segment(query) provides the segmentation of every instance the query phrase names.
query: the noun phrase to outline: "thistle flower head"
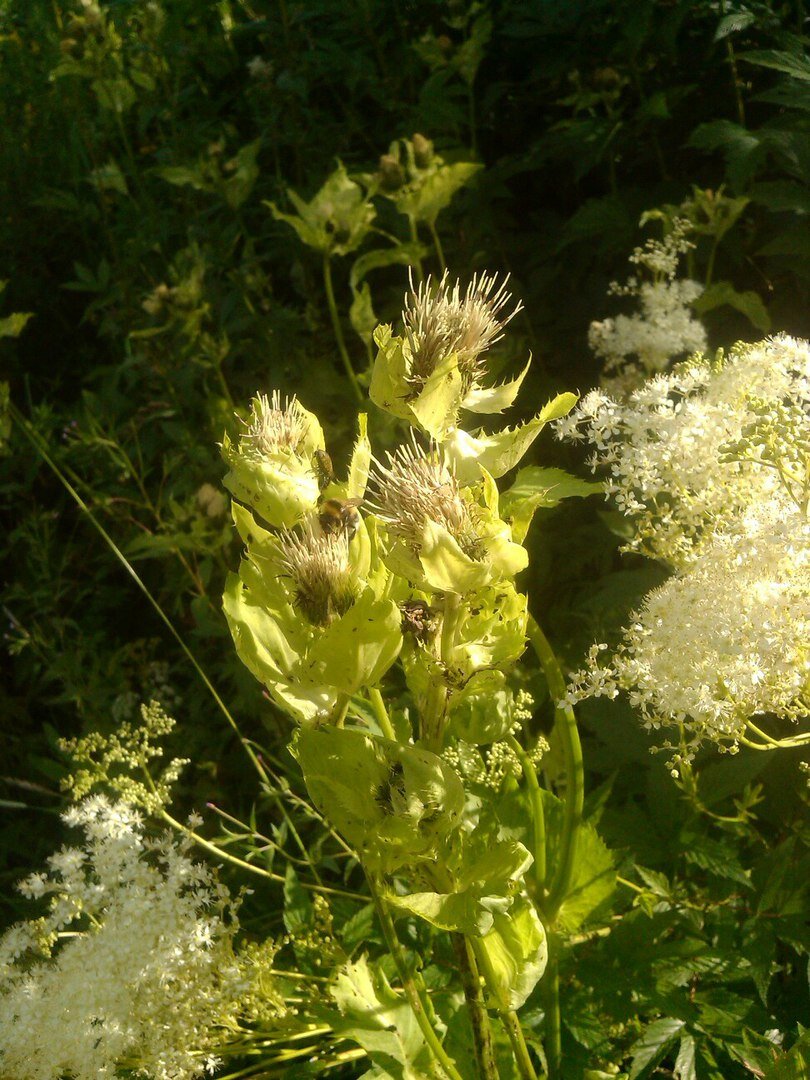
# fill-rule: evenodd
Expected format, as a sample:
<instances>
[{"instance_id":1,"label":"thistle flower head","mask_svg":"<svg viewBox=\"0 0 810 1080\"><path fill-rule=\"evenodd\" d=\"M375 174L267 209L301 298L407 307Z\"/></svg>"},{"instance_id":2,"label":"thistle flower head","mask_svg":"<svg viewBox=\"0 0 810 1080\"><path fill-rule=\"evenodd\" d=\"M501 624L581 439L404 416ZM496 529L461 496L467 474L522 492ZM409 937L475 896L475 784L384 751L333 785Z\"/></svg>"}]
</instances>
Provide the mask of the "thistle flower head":
<instances>
[{"instance_id":1,"label":"thistle flower head","mask_svg":"<svg viewBox=\"0 0 810 1080\"><path fill-rule=\"evenodd\" d=\"M443 358L456 352L465 391L478 384L483 371L482 354L503 335L504 326L523 308L520 301L507 313L512 297L507 290L508 276L499 283L497 274L475 275L463 296L458 279L451 287L446 270L434 291L430 276L414 290L413 281L402 314L406 338L410 346L411 356L410 380L418 392Z\"/></svg>"},{"instance_id":2,"label":"thistle flower head","mask_svg":"<svg viewBox=\"0 0 810 1080\"><path fill-rule=\"evenodd\" d=\"M372 491L367 503L393 534L401 538L414 550L418 550L426 522L430 520L444 527L457 542L464 553L474 559L483 558L484 547L477 531L473 506L462 496L459 484L441 449L433 443L426 449L422 448L411 432L411 442L404 444L388 455L388 465L377 462L371 478Z\"/></svg>"},{"instance_id":3,"label":"thistle flower head","mask_svg":"<svg viewBox=\"0 0 810 1080\"><path fill-rule=\"evenodd\" d=\"M294 395L290 400L274 390L271 396L259 393L251 402L251 411L241 438L242 450L252 449L259 457L286 449L298 454L309 433L309 417Z\"/></svg>"},{"instance_id":4,"label":"thistle flower head","mask_svg":"<svg viewBox=\"0 0 810 1080\"><path fill-rule=\"evenodd\" d=\"M316 416L304 408L295 397L287 399L274 390L271 395L257 394L252 400L250 413L237 443L232 442L226 432L222 444L222 455L229 469L222 482L235 498L277 528L291 528L316 508L319 495L319 477L315 463L315 453L325 450L323 432Z\"/></svg>"},{"instance_id":5,"label":"thistle flower head","mask_svg":"<svg viewBox=\"0 0 810 1080\"><path fill-rule=\"evenodd\" d=\"M324 533L317 525L308 522L297 532L286 530L279 537L282 571L291 579L295 602L311 624L325 627L347 612L357 598L359 586L349 561L349 539L345 532Z\"/></svg>"}]
</instances>

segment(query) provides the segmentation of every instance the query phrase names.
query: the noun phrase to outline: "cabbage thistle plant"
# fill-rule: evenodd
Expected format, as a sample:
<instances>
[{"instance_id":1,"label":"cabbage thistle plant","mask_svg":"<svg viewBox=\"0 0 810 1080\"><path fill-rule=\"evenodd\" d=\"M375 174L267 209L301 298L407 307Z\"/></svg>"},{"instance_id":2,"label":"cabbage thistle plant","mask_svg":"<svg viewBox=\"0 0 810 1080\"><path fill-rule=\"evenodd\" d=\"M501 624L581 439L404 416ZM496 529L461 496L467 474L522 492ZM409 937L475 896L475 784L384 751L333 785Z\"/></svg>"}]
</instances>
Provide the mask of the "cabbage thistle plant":
<instances>
[{"instance_id":1,"label":"cabbage thistle plant","mask_svg":"<svg viewBox=\"0 0 810 1080\"><path fill-rule=\"evenodd\" d=\"M234 519L245 548L240 568L226 583L224 609L239 656L293 723L290 744L313 804L361 864L410 1012L407 1076L497 1077L497 1057L512 1053L518 1076L534 1077L534 1064L517 1014L546 971L549 945L571 888L582 799L579 743L570 708L557 711L566 765L564 804L540 788L536 766L547 744L524 731L528 697L510 673L531 637L555 697L563 696L557 664L514 579L529 561L523 544L534 510L595 488L551 469L525 468L503 492L497 483L518 464L545 424L570 412L577 395L561 393L526 423L487 434L475 429L480 416L499 414L514 402L529 365L512 381L494 386L486 355L519 307L495 275L481 274L465 289L444 275L437 283L427 279L406 296L401 333L379 325L370 388L372 402L403 422L400 445L384 454L374 454L363 414L345 477L336 476L319 421L296 398L258 394L238 440L223 442ZM406 958L395 919L418 919L451 938L473 1039L475 1065L455 1060L442 1039L451 1018L435 1013L422 976ZM551 1064L560 1054L551 1007L545 1049ZM553 858L547 858L546 806L554 819ZM522 843L513 824L521 818L532 821ZM375 1060L373 1041L360 1041Z\"/></svg>"}]
</instances>

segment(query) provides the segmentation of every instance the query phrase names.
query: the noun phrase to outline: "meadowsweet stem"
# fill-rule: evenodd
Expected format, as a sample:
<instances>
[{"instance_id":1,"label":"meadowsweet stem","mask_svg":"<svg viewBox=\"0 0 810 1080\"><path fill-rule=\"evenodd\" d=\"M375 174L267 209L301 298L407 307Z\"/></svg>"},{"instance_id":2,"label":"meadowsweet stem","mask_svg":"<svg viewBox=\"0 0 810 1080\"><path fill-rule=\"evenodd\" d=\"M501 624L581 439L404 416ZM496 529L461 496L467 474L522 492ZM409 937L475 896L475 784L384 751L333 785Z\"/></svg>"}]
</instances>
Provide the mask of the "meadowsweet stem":
<instances>
[{"instance_id":1,"label":"meadowsweet stem","mask_svg":"<svg viewBox=\"0 0 810 1080\"><path fill-rule=\"evenodd\" d=\"M358 382L346 345L337 308L334 292L331 270L331 263L329 253L324 253L323 268L324 283L330 315L338 347L345 369L354 392L359 402L363 403L364 397Z\"/></svg>"},{"instance_id":2,"label":"meadowsweet stem","mask_svg":"<svg viewBox=\"0 0 810 1080\"><path fill-rule=\"evenodd\" d=\"M410 971L392 919L384 900L370 874L366 874L373 902L391 955L395 963L408 1001L418 1025L433 1056L451 1080L463 1080L444 1049L429 1019L427 1007Z\"/></svg>"},{"instance_id":3,"label":"meadowsweet stem","mask_svg":"<svg viewBox=\"0 0 810 1080\"><path fill-rule=\"evenodd\" d=\"M542 908L545 898L547 863L545 817L542 793L534 765L525 750L513 735L508 734L503 737L520 762L531 800L533 832L533 851L534 861L532 872L536 884L537 894L536 898Z\"/></svg>"},{"instance_id":4,"label":"meadowsweet stem","mask_svg":"<svg viewBox=\"0 0 810 1080\"><path fill-rule=\"evenodd\" d=\"M202 837L189 827L171 816L162 808L159 812L160 817L176 830L185 834L196 844L222 861L228 862L265 879L284 884L286 880L284 875L273 873L233 855L221 847ZM360 894L336 888L300 881L301 887L313 891L364 901L367 899Z\"/></svg>"},{"instance_id":5,"label":"meadowsweet stem","mask_svg":"<svg viewBox=\"0 0 810 1080\"><path fill-rule=\"evenodd\" d=\"M544 672L552 699L555 703L555 728L561 740L566 774L563 829L560 845L560 856L549 891L547 913L552 923L569 889L576 859L579 829L581 824L584 793L584 777L582 751L575 716L571 707L561 703L565 695L565 684L563 675L553 651L537 621L529 615L528 636Z\"/></svg>"},{"instance_id":6,"label":"meadowsweet stem","mask_svg":"<svg viewBox=\"0 0 810 1080\"><path fill-rule=\"evenodd\" d=\"M473 1042L480 1076L489 1080L498 1080L499 1074L495 1060L489 1018L483 998L481 984L481 979L471 945L462 934L454 933L451 936L459 967L459 971L470 1018L473 1036Z\"/></svg>"}]
</instances>

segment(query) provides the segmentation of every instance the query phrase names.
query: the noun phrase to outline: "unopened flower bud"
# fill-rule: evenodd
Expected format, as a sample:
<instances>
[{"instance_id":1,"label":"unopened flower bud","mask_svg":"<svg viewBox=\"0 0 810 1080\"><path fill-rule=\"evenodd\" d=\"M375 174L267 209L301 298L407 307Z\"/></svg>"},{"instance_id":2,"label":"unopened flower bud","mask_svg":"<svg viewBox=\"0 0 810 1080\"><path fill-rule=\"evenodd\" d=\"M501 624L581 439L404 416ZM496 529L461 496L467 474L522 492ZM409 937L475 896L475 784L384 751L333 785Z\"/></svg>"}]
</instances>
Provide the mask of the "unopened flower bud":
<instances>
[{"instance_id":1,"label":"unopened flower bud","mask_svg":"<svg viewBox=\"0 0 810 1080\"><path fill-rule=\"evenodd\" d=\"M277 527L292 527L316 507L320 493L318 475L312 459L315 452L324 448L323 432L316 417L301 406L296 398L282 400L277 391L270 397L260 394L253 400L250 415L237 446L226 436L222 445L222 455L231 469L224 479L224 484L236 498L259 513L268 523Z\"/></svg>"},{"instance_id":2,"label":"unopened flower bud","mask_svg":"<svg viewBox=\"0 0 810 1080\"><path fill-rule=\"evenodd\" d=\"M378 166L381 183L383 190L390 191L395 191L402 187L405 182L405 177L399 162L395 156L391 154L385 154L380 157Z\"/></svg>"},{"instance_id":3,"label":"unopened flower bud","mask_svg":"<svg viewBox=\"0 0 810 1080\"><path fill-rule=\"evenodd\" d=\"M429 167L434 157L434 151L433 142L418 132L413 135L412 142L415 162L418 167L423 169Z\"/></svg>"}]
</instances>

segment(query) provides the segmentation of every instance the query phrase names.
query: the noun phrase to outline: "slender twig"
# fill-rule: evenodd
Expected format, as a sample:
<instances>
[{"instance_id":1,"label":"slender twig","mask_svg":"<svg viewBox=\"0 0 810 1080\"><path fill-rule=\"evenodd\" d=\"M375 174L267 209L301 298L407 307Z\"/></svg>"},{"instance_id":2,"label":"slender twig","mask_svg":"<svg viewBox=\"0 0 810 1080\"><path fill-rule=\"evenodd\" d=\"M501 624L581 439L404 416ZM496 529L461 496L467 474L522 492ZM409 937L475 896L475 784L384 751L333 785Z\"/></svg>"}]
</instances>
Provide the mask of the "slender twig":
<instances>
[{"instance_id":1,"label":"slender twig","mask_svg":"<svg viewBox=\"0 0 810 1080\"><path fill-rule=\"evenodd\" d=\"M440 268L443 274L447 267L442 247L434 221L428 221L428 226L433 242Z\"/></svg>"},{"instance_id":2,"label":"slender twig","mask_svg":"<svg viewBox=\"0 0 810 1080\"><path fill-rule=\"evenodd\" d=\"M359 402L363 403L364 397L358 382L346 344L337 308L332 280L330 256L325 252L323 260L323 274L328 306L335 336L339 351L350 383Z\"/></svg>"},{"instance_id":3,"label":"slender twig","mask_svg":"<svg viewBox=\"0 0 810 1080\"><path fill-rule=\"evenodd\" d=\"M287 881L284 876L264 869L246 861L234 855L202 837L192 829L170 815L165 809L160 809L159 816L172 827L188 836L193 842L218 858L228 862L265 879L283 884ZM308 890L333 895L341 896L364 903L368 903L368 898L362 894L318 884L304 882L299 879L301 887Z\"/></svg>"},{"instance_id":4,"label":"slender twig","mask_svg":"<svg viewBox=\"0 0 810 1080\"><path fill-rule=\"evenodd\" d=\"M260 775L262 771L248 740L242 734L230 711L205 672L161 606L126 557L86 503L51 457L45 444L16 406L10 402L8 407L12 418L62 484L65 489L87 517L155 611L194 668L240 741L243 748Z\"/></svg>"}]
</instances>

